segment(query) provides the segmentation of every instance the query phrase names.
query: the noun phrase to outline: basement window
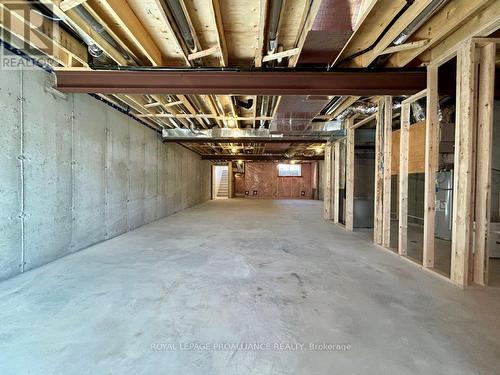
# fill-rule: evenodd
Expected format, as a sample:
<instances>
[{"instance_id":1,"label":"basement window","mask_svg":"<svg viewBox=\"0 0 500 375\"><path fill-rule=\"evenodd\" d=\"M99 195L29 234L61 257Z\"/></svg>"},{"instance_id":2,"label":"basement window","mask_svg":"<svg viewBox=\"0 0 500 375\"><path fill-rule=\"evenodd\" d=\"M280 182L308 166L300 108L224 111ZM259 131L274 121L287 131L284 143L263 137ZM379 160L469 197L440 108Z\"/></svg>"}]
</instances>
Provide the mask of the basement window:
<instances>
[{"instance_id":1,"label":"basement window","mask_svg":"<svg viewBox=\"0 0 500 375\"><path fill-rule=\"evenodd\" d=\"M301 165L299 164L278 164L278 176L283 177L300 177L301 175Z\"/></svg>"}]
</instances>

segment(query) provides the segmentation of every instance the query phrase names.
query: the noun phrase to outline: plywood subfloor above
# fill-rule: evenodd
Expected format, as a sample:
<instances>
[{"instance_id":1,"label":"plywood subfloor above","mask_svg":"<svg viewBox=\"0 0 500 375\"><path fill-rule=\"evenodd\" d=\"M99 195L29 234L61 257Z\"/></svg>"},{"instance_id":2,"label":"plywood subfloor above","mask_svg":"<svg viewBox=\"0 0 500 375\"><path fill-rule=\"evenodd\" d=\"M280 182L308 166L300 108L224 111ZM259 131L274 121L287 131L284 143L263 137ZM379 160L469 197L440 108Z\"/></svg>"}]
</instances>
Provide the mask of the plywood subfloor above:
<instances>
[{"instance_id":1,"label":"plywood subfloor above","mask_svg":"<svg viewBox=\"0 0 500 375\"><path fill-rule=\"evenodd\" d=\"M167 60L163 65L170 66L182 66L186 65L182 50L181 49L176 41L176 37L168 28L164 20L163 11L159 8L157 0L128 0L127 1L134 12L141 21L146 29L154 40Z\"/></svg>"}]
</instances>

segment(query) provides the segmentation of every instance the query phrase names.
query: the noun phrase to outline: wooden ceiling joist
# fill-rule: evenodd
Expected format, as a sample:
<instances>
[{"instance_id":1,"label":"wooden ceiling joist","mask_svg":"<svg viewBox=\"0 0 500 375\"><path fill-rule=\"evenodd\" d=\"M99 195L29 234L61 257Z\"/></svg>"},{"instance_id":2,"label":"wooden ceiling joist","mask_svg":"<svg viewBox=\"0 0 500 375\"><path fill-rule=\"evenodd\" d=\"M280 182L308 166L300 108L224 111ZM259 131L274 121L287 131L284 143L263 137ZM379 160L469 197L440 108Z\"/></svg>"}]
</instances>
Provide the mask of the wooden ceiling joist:
<instances>
[{"instance_id":1,"label":"wooden ceiling joist","mask_svg":"<svg viewBox=\"0 0 500 375\"><path fill-rule=\"evenodd\" d=\"M288 65L290 67L294 67L298 64L299 57L306 40L308 34L312 27L317 14L321 4L321 0L309 0L307 4L309 7L304 7L303 22L301 32L297 37L296 47L300 51L289 58Z\"/></svg>"},{"instance_id":2,"label":"wooden ceiling joist","mask_svg":"<svg viewBox=\"0 0 500 375\"><path fill-rule=\"evenodd\" d=\"M242 121L250 119L246 117L221 116L217 116L207 113L185 114L179 113L181 114L161 113L148 113L146 114L140 114L139 117L152 118L163 118L192 119L213 119L225 121L234 120L238 120ZM271 120L275 117L269 116L258 116L255 119L258 121Z\"/></svg>"},{"instance_id":3,"label":"wooden ceiling joist","mask_svg":"<svg viewBox=\"0 0 500 375\"><path fill-rule=\"evenodd\" d=\"M147 113L153 113L148 109L144 107L144 103L142 103L132 96L126 95L122 95L118 94L113 96L119 100L127 105L138 113L133 113L134 117L140 118L140 115ZM144 120L148 121L152 121L156 128L173 127L169 124L168 124L161 119L149 119L145 118Z\"/></svg>"},{"instance_id":4,"label":"wooden ceiling joist","mask_svg":"<svg viewBox=\"0 0 500 375\"><path fill-rule=\"evenodd\" d=\"M498 6L499 2L495 0L477 0L473 1L467 0L454 0L449 2L442 8L418 30L411 36L408 42L425 39L429 39L428 43L420 48L398 52L392 55L386 65L393 67L400 67L408 64L427 49L431 48L445 38L455 30L461 27L468 18L481 11L487 6ZM492 14L497 17L498 12Z\"/></svg>"},{"instance_id":5,"label":"wooden ceiling joist","mask_svg":"<svg viewBox=\"0 0 500 375\"><path fill-rule=\"evenodd\" d=\"M87 1L88 0L63 0L60 5L61 10L62 10L65 12Z\"/></svg>"},{"instance_id":6,"label":"wooden ceiling joist","mask_svg":"<svg viewBox=\"0 0 500 375\"><path fill-rule=\"evenodd\" d=\"M196 115L198 112L193 106L189 100L185 95L177 95L177 96L182 103L186 108L191 115ZM194 116L199 124L200 124L202 128L207 128L207 126L203 120L199 117Z\"/></svg>"},{"instance_id":7,"label":"wooden ceiling joist","mask_svg":"<svg viewBox=\"0 0 500 375\"><path fill-rule=\"evenodd\" d=\"M216 29L217 35L217 41L220 53L220 65L224 67L228 65L228 55L225 36L224 34L224 30L219 0L208 0L209 5L212 13Z\"/></svg>"},{"instance_id":8,"label":"wooden ceiling joist","mask_svg":"<svg viewBox=\"0 0 500 375\"><path fill-rule=\"evenodd\" d=\"M414 1L406 10L395 22L378 43L370 50L349 62L348 66L354 66L367 67L380 55L387 53L392 53L398 51L386 52L392 43L411 23L416 17L420 15L434 0L425 0L421 1ZM396 8L391 9L387 9L387 15L382 19L386 22L380 22L381 26L377 28L370 30L370 35L373 35L375 38L379 36L394 14ZM358 40L354 40L350 43L358 43L364 38L359 38ZM380 12L379 5L375 9L376 12ZM366 48L368 45L364 45L361 49ZM396 46L392 48L401 47L402 46ZM420 40L428 40L423 38ZM406 45L408 48L410 45Z\"/></svg>"},{"instance_id":9,"label":"wooden ceiling joist","mask_svg":"<svg viewBox=\"0 0 500 375\"><path fill-rule=\"evenodd\" d=\"M156 66L167 65L166 58L163 57L161 51L136 15L126 1L120 0L89 0L89 5L93 5L96 10L101 10L98 14L102 15L104 12L110 16L116 24L116 27L120 29L126 38L130 40L138 51L148 59L144 62Z\"/></svg>"},{"instance_id":10,"label":"wooden ceiling joist","mask_svg":"<svg viewBox=\"0 0 500 375\"><path fill-rule=\"evenodd\" d=\"M368 48L372 45L387 26L405 6L406 0L377 0L367 9L363 19L359 26L353 33L341 52L333 63L334 66L343 65L361 67L367 62L351 59L346 61L347 58ZM381 51L385 49L394 39L399 33L394 32L394 38L387 37L387 38ZM376 55L367 59L367 61L375 59ZM400 31L404 28L399 27Z\"/></svg>"},{"instance_id":11,"label":"wooden ceiling joist","mask_svg":"<svg viewBox=\"0 0 500 375\"><path fill-rule=\"evenodd\" d=\"M161 19L168 32L172 37L174 43L180 52L183 59L186 65L191 66L192 64L188 57L188 56L180 41L179 41L167 15L164 10L162 4L160 0L154 0L155 4L160 11L159 12Z\"/></svg>"},{"instance_id":12,"label":"wooden ceiling joist","mask_svg":"<svg viewBox=\"0 0 500 375\"><path fill-rule=\"evenodd\" d=\"M446 38L436 45L429 49L424 53L419 56L420 60L425 63L429 61L437 61L450 55L450 51L456 50L458 44L469 38L480 36L485 36L489 35L500 28L500 1L496 1L491 4L472 16L451 34L449 34Z\"/></svg>"},{"instance_id":13,"label":"wooden ceiling joist","mask_svg":"<svg viewBox=\"0 0 500 375\"><path fill-rule=\"evenodd\" d=\"M266 35L265 34L266 30L267 14L268 4L268 0L260 0L259 26L257 45L255 53L255 58L254 63L255 67L260 68L262 65L263 53L265 46Z\"/></svg>"}]
</instances>

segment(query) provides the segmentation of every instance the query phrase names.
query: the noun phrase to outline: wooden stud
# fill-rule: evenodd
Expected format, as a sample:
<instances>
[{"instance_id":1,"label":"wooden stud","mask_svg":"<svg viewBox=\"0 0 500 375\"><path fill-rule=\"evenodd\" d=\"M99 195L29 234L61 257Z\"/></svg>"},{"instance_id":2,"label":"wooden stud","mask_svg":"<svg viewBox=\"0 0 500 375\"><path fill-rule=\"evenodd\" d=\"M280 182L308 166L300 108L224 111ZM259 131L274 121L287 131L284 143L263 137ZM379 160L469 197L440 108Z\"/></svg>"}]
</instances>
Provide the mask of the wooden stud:
<instances>
[{"instance_id":1,"label":"wooden stud","mask_svg":"<svg viewBox=\"0 0 500 375\"><path fill-rule=\"evenodd\" d=\"M453 209L452 253L451 258L451 281L463 287L467 286L469 281L469 262L471 249L472 231L472 201L473 185L472 177L474 165L474 152L473 148L475 121L476 77L476 60L474 43L470 39L457 51L457 91L455 143Z\"/></svg>"},{"instance_id":2,"label":"wooden stud","mask_svg":"<svg viewBox=\"0 0 500 375\"><path fill-rule=\"evenodd\" d=\"M401 108L401 126L400 135L399 158L399 208L399 221L398 244L398 253L403 256L407 256L407 240L408 218L408 167L409 145L410 112L410 103L404 103Z\"/></svg>"},{"instance_id":3,"label":"wooden stud","mask_svg":"<svg viewBox=\"0 0 500 375\"><path fill-rule=\"evenodd\" d=\"M475 215L476 224L475 228L473 281L480 285L487 285L488 281L488 265L489 261L488 252L488 245L490 214L491 176L492 143L495 72L496 43L488 43L480 49L480 63L478 99L477 137L476 160L476 184Z\"/></svg>"},{"instance_id":4,"label":"wooden stud","mask_svg":"<svg viewBox=\"0 0 500 375\"><path fill-rule=\"evenodd\" d=\"M232 161L229 161L228 164L228 198L233 198L234 196L234 177L233 170Z\"/></svg>"},{"instance_id":5,"label":"wooden stud","mask_svg":"<svg viewBox=\"0 0 500 375\"><path fill-rule=\"evenodd\" d=\"M355 173L354 169L355 163L354 164L355 154L355 129L351 126L353 126L354 119L350 117L347 121L346 129L347 133L346 142L346 183L345 220L345 230L353 231L354 223L354 173Z\"/></svg>"},{"instance_id":6,"label":"wooden stud","mask_svg":"<svg viewBox=\"0 0 500 375\"><path fill-rule=\"evenodd\" d=\"M340 142L335 142L333 150L333 163L334 161L333 170L333 223L339 223L339 217L340 209L339 211L340 199Z\"/></svg>"},{"instance_id":7,"label":"wooden stud","mask_svg":"<svg viewBox=\"0 0 500 375\"><path fill-rule=\"evenodd\" d=\"M383 171L383 163L384 119L384 100L379 100L378 105L375 142L375 164L374 209L374 242L382 246L382 240L383 224L382 220L383 214L383 190L384 186Z\"/></svg>"},{"instance_id":8,"label":"wooden stud","mask_svg":"<svg viewBox=\"0 0 500 375\"><path fill-rule=\"evenodd\" d=\"M324 163L324 217L326 220L330 220L333 218L332 207L333 188L332 183L332 171L333 167L332 160L332 143L328 142L325 147L324 158L325 156Z\"/></svg>"},{"instance_id":9,"label":"wooden stud","mask_svg":"<svg viewBox=\"0 0 500 375\"><path fill-rule=\"evenodd\" d=\"M383 139L384 143L383 148L383 207L382 225L383 229L382 246L389 248L390 246L391 220L391 177L392 168L391 170L392 148L392 122L393 118L392 113L392 98L389 96L383 96L384 106L384 120Z\"/></svg>"},{"instance_id":10,"label":"wooden stud","mask_svg":"<svg viewBox=\"0 0 500 375\"><path fill-rule=\"evenodd\" d=\"M435 230L435 185L436 173L438 166L438 149L439 145L438 132L439 123L438 116L438 103L439 99L438 92L438 65L431 65L427 67L427 103L426 107L425 164L424 201L424 217L423 240L423 266L427 268L434 268L434 244L435 240L434 236Z\"/></svg>"}]
</instances>

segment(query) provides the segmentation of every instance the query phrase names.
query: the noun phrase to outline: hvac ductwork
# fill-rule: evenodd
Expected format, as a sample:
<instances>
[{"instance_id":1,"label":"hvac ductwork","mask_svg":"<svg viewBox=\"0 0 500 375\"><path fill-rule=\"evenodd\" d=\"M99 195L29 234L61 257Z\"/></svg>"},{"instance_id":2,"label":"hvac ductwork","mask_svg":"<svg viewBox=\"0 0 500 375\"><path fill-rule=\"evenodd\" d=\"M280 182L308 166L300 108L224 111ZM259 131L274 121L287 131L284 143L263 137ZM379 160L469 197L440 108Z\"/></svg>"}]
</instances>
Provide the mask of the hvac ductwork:
<instances>
[{"instance_id":1,"label":"hvac ductwork","mask_svg":"<svg viewBox=\"0 0 500 375\"><path fill-rule=\"evenodd\" d=\"M338 116L335 120L342 121L351 116L355 114L359 114L367 116L374 114L378 111L378 105L374 103L366 102L360 102L356 103L347 109ZM401 108L401 102L402 100L398 98L393 100L393 110Z\"/></svg>"},{"instance_id":2,"label":"hvac ductwork","mask_svg":"<svg viewBox=\"0 0 500 375\"><path fill-rule=\"evenodd\" d=\"M278 47L278 42L277 37L282 5L282 0L271 0L269 18L269 23L268 25L269 29L268 38L269 36L268 47L268 54L275 53Z\"/></svg>"},{"instance_id":3,"label":"hvac ductwork","mask_svg":"<svg viewBox=\"0 0 500 375\"><path fill-rule=\"evenodd\" d=\"M423 106L420 103L416 102L412 102L411 104L411 108L414 119L418 122L418 121L422 121L425 120L426 116L425 110Z\"/></svg>"},{"instance_id":4,"label":"hvac ductwork","mask_svg":"<svg viewBox=\"0 0 500 375\"><path fill-rule=\"evenodd\" d=\"M438 115L438 119L440 123L453 123L454 121L453 116L455 112L455 104L452 96L445 96L439 100ZM418 122L426 120L426 113L425 100L421 101L418 101L411 103L411 112L414 122Z\"/></svg>"},{"instance_id":5,"label":"hvac ductwork","mask_svg":"<svg viewBox=\"0 0 500 375\"><path fill-rule=\"evenodd\" d=\"M285 143L289 140L302 140L306 142L313 140L327 141L334 137L345 136L345 131L336 129L328 131L274 132L267 129L250 129L228 128L214 128L210 129L188 129L184 128L170 129L163 129L163 136L165 140L173 141L180 140L198 140L208 142L212 139L215 143L219 139L233 139L236 143L238 139L255 140L261 142L276 142Z\"/></svg>"},{"instance_id":6,"label":"hvac ductwork","mask_svg":"<svg viewBox=\"0 0 500 375\"><path fill-rule=\"evenodd\" d=\"M328 115L334 112L347 98L347 96L337 96L339 97L334 97L323 109L320 113L322 115Z\"/></svg>"},{"instance_id":7,"label":"hvac ductwork","mask_svg":"<svg viewBox=\"0 0 500 375\"><path fill-rule=\"evenodd\" d=\"M363 103L357 103L348 108L344 111L338 116L337 116L336 120L341 121L342 121L351 116L355 114L359 114L368 116L373 114L377 112L378 108L377 104L361 102Z\"/></svg>"},{"instance_id":8,"label":"hvac ductwork","mask_svg":"<svg viewBox=\"0 0 500 375\"><path fill-rule=\"evenodd\" d=\"M104 39L116 50L120 53L125 60L133 60L129 55L115 40L105 29L104 26L99 23L82 5L78 5L72 9L97 33ZM88 40L89 38L85 37L84 40L88 46L89 53L94 57L100 59L103 55L103 51L92 41Z\"/></svg>"},{"instance_id":9,"label":"hvac ductwork","mask_svg":"<svg viewBox=\"0 0 500 375\"><path fill-rule=\"evenodd\" d=\"M416 17L396 38L393 42L393 45L398 45L402 44L417 30L433 15L446 4L449 0L434 0L419 14Z\"/></svg>"},{"instance_id":10,"label":"hvac ductwork","mask_svg":"<svg viewBox=\"0 0 500 375\"><path fill-rule=\"evenodd\" d=\"M186 15L181 4L180 4L179 0L161 0L162 5L164 9L169 11L171 16L174 20L180 35L185 43L186 46L189 50L192 53L197 51L198 46L196 46L195 40Z\"/></svg>"},{"instance_id":11,"label":"hvac ductwork","mask_svg":"<svg viewBox=\"0 0 500 375\"><path fill-rule=\"evenodd\" d=\"M378 106L374 103L360 102L353 105L337 116L336 121L342 121L355 114L360 114L366 116L372 115L378 111ZM452 99L452 97L446 96L439 101L438 116L439 122L448 123L453 123L453 115L455 112L455 105ZM418 101L411 103L411 113L414 122L424 121L426 118L426 109L422 102ZM400 108L403 98L398 98L393 100L393 110Z\"/></svg>"}]
</instances>

